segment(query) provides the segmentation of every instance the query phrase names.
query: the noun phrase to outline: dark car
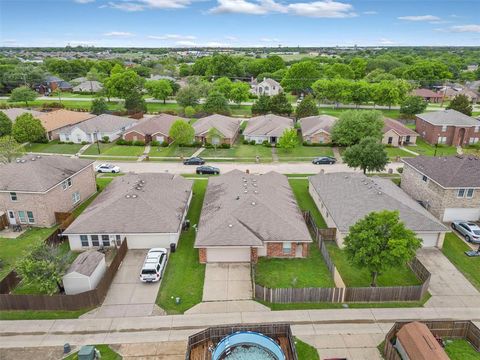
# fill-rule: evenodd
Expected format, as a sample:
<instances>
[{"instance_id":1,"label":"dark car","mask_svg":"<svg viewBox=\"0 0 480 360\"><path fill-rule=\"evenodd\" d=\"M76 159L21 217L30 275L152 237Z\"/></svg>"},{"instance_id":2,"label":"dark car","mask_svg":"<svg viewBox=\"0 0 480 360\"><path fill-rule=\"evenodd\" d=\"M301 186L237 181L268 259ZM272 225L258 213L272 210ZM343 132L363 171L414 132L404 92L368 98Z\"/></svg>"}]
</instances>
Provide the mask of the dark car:
<instances>
[{"instance_id":1,"label":"dark car","mask_svg":"<svg viewBox=\"0 0 480 360\"><path fill-rule=\"evenodd\" d=\"M185 165L201 165L205 164L205 162L202 158L198 157L190 157L192 158L185 159L183 163Z\"/></svg>"},{"instance_id":2,"label":"dark car","mask_svg":"<svg viewBox=\"0 0 480 360\"><path fill-rule=\"evenodd\" d=\"M204 165L206 166L201 166L197 167L196 172L198 174L211 174L216 175L220 174L220 169L212 166Z\"/></svg>"},{"instance_id":3,"label":"dark car","mask_svg":"<svg viewBox=\"0 0 480 360\"><path fill-rule=\"evenodd\" d=\"M326 156L324 157L318 157L312 160L312 163L315 164L334 164L336 161L336 159L332 157Z\"/></svg>"}]
</instances>

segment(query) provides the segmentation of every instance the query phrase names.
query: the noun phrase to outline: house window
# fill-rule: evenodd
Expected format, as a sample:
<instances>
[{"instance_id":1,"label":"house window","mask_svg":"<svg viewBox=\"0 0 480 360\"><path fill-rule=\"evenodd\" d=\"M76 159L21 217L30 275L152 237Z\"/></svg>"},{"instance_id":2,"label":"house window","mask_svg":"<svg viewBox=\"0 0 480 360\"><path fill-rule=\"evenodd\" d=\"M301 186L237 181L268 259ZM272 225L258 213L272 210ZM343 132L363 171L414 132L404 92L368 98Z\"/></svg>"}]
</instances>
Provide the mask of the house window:
<instances>
[{"instance_id":1,"label":"house window","mask_svg":"<svg viewBox=\"0 0 480 360\"><path fill-rule=\"evenodd\" d=\"M30 224L34 224L35 222L34 216L32 211L27 211L27 216L29 225Z\"/></svg>"},{"instance_id":2,"label":"house window","mask_svg":"<svg viewBox=\"0 0 480 360\"><path fill-rule=\"evenodd\" d=\"M466 193L466 197L468 198L472 198L474 193L474 189L467 189Z\"/></svg>"},{"instance_id":3,"label":"house window","mask_svg":"<svg viewBox=\"0 0 480 360\"><path fill-rule=\"evenodd\" d=\"M447 130L447 125L443 125L441 130L442 132L446 132Z\"/></svg>"},{"instance_id":4,"label":"house window","mask_svg":"<svg viewBox=\"0 0 480 360\"><path fill-rule=\"evenodd\" d=\"M457 198L464 198L464 197L468 198L472 198L474 193L474 189L469 189L461 188L457 190Z\"/></svg>"},{"instance_id":5,"label":"house window","mask_svg":"<svg viewBox=\"0 0 480 360\"><path fill-rule=\"evenodd\" d=\"M98 235L91 235L92 246L97 246L98 248L99 244L99 239Z\"/></svg>"},{"instance_id":6,"label":"house window","mask_svg":"<svg viewBox=\"0 0 480 360\"><path fill-rule=\"evenodd\" d=\"M393 137L388 137L388 144L392 144L393 142Z\"/></svg>"},{"instance_id":7,"label":"house window","mask_svg":"<svg viewBox=\"0 0 480 360\"><path fill-rule=\"evenodd\" d=\"M102 245L105 246L110 246L110 244L109 235L102 235Z\"/></svg>"},{"instance_id":8,"label":"house window","mask_svg":"<svg viewBox=\"0 0 480 360\"><path fill-rule=\"evenodd\" d=\"M220 142L220 138L216 136L214 137L212 137L212 144L218 145Z\"/></svg>"},{"instance_id":9,"label":"house window","mask_svg":"<svg viewBox=\"0 0 480 360\"><path fill-rule=\"evenodd\" d=\"M291 243L289 242L283 242L283 248L282 246L283 254L288 255L291 253Z\"/></svg>"},{"instance_id":10,"label":"house window","mask_svg":"<svg viewBox=\"0 0 480 360\"><path fill-rule=\"evenodd\" d=\"M75 204L79 202L80 200L80 193L77 191L72 194L72 200L73 204Z\"/></svg>"},{"instance_id":11,"label":"house window","mask_svg":"<svg viewBox=\"0 0 480 360\"><path fill-rule=\"evenodd\" d=\"M448 138L440 136L439 135L437 143L440 144L444 144L446 143L446 139Z\"/></svg>"},{"instance_id":12,"label":"house window","mask_svg":"<svg viewBox=\"0 0 480 360\"><path fill-rule=\"evenodd\" d=\"M86 235L80 235L80 239L82 247L88 247L89 245L88 236Z\"/></svg>"},{"instance_id":13,"label":"house window","mask_svg":"<svg viewBox=\"0 0 480 360\"><path fill-rule=\"evenodd\" d=\"M475 126L474 131L475 132L479 132L480 130L480 126Z\"/></svg>"},{"instance_id":14,"label":"house window","mask_svg":"<svg viewBox=\"0 0 480 360\"><path fill-rule=\"evenodd\" d=\"M410 135L407 135L405 138L405 143L408 143L406 144L410 143Z\"/></svg>"},{"instance_id":15,"label":"house window","mask_svg":"<svg viewBox=\"0 0 480 360\"><path fill-rule=\"evenodd\" d=\"M319 139L319 143L322 144L326 141L325 140L323 136L320 136Z\"/></svg>"},{"instance_id":16,"label":"house window","mask_svg":"<svg viewBox=\"0 0 480 360\"><path fill-rule=\"evenodd\" d=\"M69 136L67 134L65 137L66 142L69 142L70 140Z\"/></svg>"},{"instance_id":17,"label":"house window","mask_svg":"<svg viewBox=\"0 0 480 360\"><path fill-rule=\"evenodd\" d=\"M119 246L121 245L121 235L116 235L115 237L116 241L116 245Z\"/></svg>"},{"instance_id":18,"label":"house window","mask_svg":"<svg viewBox=\"0 0 480 360\"><path fill-rule=\"evenodd\" d=\"M469 143L470 145L475 144L478 142L479 138L474 137L476 138L474 138L470 137L469 139Z\"/></svg>"},{"instance_id":19,"label":"house window","mask_svg":"<svg viewBox=\"0 0 480 360\"><path fill-rule=\"evenodd\" d=\"M422 181L427 182L428 181L428 177L424 175L422 177Z\"/></svg>"},{"instance_id":20,"label":"house window","mask_svg":"<svg viewBox=\"0 0 480 360\"><path fill-rule=\"evenodd\" d=\"M17 201L18 197L17 198L17 193L15 192L10 192L10 197L11 201Z\"/></svg>"},{"instance_id":21,"label":"house window","mask_svg":"<svg viewBox=\"0 0 480 360\"><path fill-rule=\"evenodd\" d=\"M25 211L18 211L19 222L25 224L26 222L27 224L26 215Z\"/></svg>"}]
</instances>

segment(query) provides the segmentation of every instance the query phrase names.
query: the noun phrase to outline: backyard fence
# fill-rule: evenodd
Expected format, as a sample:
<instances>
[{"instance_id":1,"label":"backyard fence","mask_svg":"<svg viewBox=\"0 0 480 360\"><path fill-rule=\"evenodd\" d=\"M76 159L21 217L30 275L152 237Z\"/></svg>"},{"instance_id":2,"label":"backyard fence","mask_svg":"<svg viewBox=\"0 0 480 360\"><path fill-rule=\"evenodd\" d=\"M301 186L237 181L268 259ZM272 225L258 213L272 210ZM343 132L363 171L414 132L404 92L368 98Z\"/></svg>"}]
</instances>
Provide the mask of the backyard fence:
<instances>
[{"instance_id":1,"label":"backyard fence","mask_svg":"<svg viewBox=\"0 0 480 360\"><path fill-rule=\"evenodd\" d=\"M0 310L37 310L70 311L90 308L99 306L103 301L107 293L111 283L119 267L125 256L128 249L126 238L117 249L115 256L103 277L95 289L74 295L20 295L0 293ZM3 282L12 275L10 274L0 283L0 288L3 288ZM9 293L16 285L9 289Z\"/></svg>"},{"instance_id":2,"label":"backyard fence","mask_svg":"<svg viewBox=\"0 0 480 360\"><path fill-rule=\"evenodd\" d=\"M476 351L480 351L480 330L472 321L453 321L434 320L430 321L420 321L423 323L429 328L433 335L442 338L461 339L465 339L474 347ZM402 360L394 345L397 333L404 325L409 323L409 321L400 321L395 323L386 336L383 353L385 360Z\"/></svg>"}]
</instances>

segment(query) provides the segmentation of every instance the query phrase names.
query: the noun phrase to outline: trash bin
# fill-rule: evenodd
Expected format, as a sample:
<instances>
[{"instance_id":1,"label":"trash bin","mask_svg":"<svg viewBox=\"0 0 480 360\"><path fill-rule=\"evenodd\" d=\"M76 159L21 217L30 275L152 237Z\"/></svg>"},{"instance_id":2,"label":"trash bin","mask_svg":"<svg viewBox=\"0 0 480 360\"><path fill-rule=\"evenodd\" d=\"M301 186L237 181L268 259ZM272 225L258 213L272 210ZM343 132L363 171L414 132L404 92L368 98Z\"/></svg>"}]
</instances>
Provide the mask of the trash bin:
<instances>
[{"instance_id":1,"label":"trash bin","mask_svg":"<svg viewBox=\"0 0 480 360\"><path fill-rule=\"evenodd\" d=\"M78 353L78 360L94 360L95 358L95 347L90 345L86 345L88 346L82 346L82 347Z\"/></svg>"},{"instance_id":2,"label":"trash bin","mask_svg":"<svg viewBox=\"0 0 480 360\"><path fill-rule=\"evenodd\" d=\"M170 252L173 253L176 251L176 245L175 243L171 243L170 246Z\"/></svg>"}]
</instances>

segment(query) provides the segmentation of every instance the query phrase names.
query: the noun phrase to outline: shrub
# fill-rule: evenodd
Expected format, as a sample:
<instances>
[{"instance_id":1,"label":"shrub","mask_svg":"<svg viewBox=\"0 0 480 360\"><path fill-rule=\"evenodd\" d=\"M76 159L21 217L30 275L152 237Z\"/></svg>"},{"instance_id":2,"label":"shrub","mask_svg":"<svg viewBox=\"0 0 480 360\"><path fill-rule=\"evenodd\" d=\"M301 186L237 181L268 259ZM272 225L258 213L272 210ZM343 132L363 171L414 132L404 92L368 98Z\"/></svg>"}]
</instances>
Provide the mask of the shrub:
<instances>
[{"instance_id":1,"label":"shrub","mask_svg":"<svg viewBox=\"0 0 480 360\"><path fill-rule=\"evenodd\" d=\"M250 145L248 144L252 143L247 140L243 140L242 144L243 143L245 145Z\"/></svg>"},{"instance_id":2,"label":"shrub","mask_svg":"<svg viewBox=\"0 0 480 360\"><path fill-rule=\"evenodd\" d=\"M65 142L63 141L58 141L58 144L65 144Z\"/></svg>"},{"instance_id":3,"label":"shrub","mask_svg":"<svg viewBox=\"0 0 480 360\"><path fill-rule=\"evenodd\" d=\"M251 140L250 143L250 145L256 145L256 141L255 140Z\"/></svg>"},{"instance_id":4,"label":"shrub","mask_svg":"<svg viewBox=\"0 0 480 360\"><path fill-rule=\"evenodd\" d=\"M399 167L396 169L398 173L402 174L403 172L403 167Z\"/></svg>"},{"instance_id":5,"label":"shrub","mask_svg":"<svg viewBox=\"0 0 480 360\"><path fill-rule=\"evenodd\" d=\"M169 145L169 143L165 141L161 143L160 146L164 147L168 147Z\"/></svg>"},{"instance_id":6,"label":"shrub","mask_svg":"<svg viewBox=\"0 0 480 360\"><path fill-rule=\"evenodd\" d=\"M157 147L161 145L159 141L155 140L152 140L150 143L151 146Z\"/></svg>"},{"instance_id":7,"label":"shrub","mask_svg":"<svg viewBox=\"0 0 480 360\"><path fill-rule=\"evenodd\" d=\"M101 142L104 143L109 143L110 141L109 137L107 136L103 136Z\"/></svg>"},{"instance_id":8,"label":"shrub","mask_svg":"<svg viewBox=\"0 0 480 360\"><path fill-rule=\"evenodd\" d=\"M142 141L136 140L138 141L133 141L131 145L136 146L145 146L145 142L143 141Z\"/></svg>"},{"instance_id":9,"label":"shrub","mask_svg":"<svg viewBox=\"0 0 480 360\"><path fill-rule=\"evenodd\" d=\"M264 141L263 144L263 146L271 148L269 147L273 147L273 145L266 141Z\"/></svg>"},{"instance_id":10,"label":"shrub","mask_svg":"<svg viewBox=\"0 0 480 360\"><path fill-rule=\"evenodd\" d=\"M191 106L186 106L184 110L184 114L187 118L191 118L196 114L196 110Z\"/></svg>"},{"instance_id":11,"label":"shrub","mask_svg":"<svg viewBox=\"0 0 480 360\"><path fill-rule=\"evenodd\" d=\"M81 145L86 145L90 143L87 141L83 141L82 140Z\"/></svg>"},{"instance_id":12,"label":"shrub","mask_svg":"<svg viewBox=\"0 0 480 360\"><path fill-rule=\"evenodd\" d=\"M226 143L223 143L218 147L223 149L227 149L231 148L231 145Z\"/></svg>"},{"instance_id":13,"label":"shrub","mask_svg":"<svg viewBox=\"0 0 480 360\"><path fill-rule=\"evenodd\" d=\"M62 104L58 102L51 102L49 103L43 103L42 105L42 109L51 109L64 108L66 107Z\"/></svg>"}]
</instances>

